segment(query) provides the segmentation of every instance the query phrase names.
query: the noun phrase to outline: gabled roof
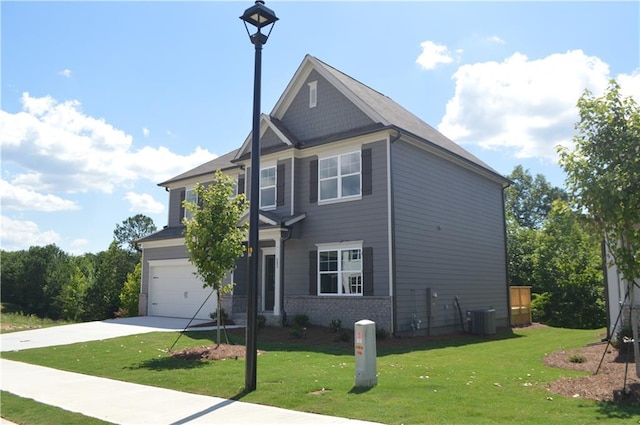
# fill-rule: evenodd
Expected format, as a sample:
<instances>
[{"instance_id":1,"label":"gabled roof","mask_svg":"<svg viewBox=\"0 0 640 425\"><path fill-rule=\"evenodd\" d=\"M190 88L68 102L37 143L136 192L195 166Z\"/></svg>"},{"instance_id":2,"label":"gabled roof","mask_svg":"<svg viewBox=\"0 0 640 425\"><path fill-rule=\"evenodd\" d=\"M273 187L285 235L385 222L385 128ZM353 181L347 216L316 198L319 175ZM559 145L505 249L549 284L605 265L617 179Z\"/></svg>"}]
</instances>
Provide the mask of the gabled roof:
<instances>
[{"instance_id":1,"label":"gabled roof","mask_svg":"<svg viewBox=\"0 0 640 425\"><path fill-rule=\"evenodd\" d=\"M261 137L269 128L282 143L281 149L300 148L300 144L281 121L295 97L304 84L310 73L315 70L367 116L374 122L366 128L354 129L360 134L385 128L397 129L445 153L486 171L506 181L498 172L388 97L349 76L333 67L310 55L306 55L272 111L270 115L261 114L260 127ZM237 161L248 157L252 138L251 131L240 148L159 184L165 186L174 182L213 173L217 169L226 170L239 167ZM323 137L321 141L307 141L303 147L332 142L336 137ZM353 136L352 132L338 136ZM272 146L270 150L278 147Z\"/></svg>"},{"instance_id":2,"label":"gabled roof","mask_svg":"<svg viewBox=\"0 0 640 425\"><path fill-rule=\"evenodd\" d=\"M282 119L296 94L305 82L307 77L314 69L364 112L369 117L374 121L384 126L396 127L457 156L499 175L495 170L410 112L388 97L371 88L316 58L310 55L306 55L291 81L276 104L271 114L275 119Z\"/></svg>"},{"instance_id":3,"label":"gabled roof","mask_svg":"<svg viewBox=\"0 0 640 425\"><path fill-rule=\"evenodd\" d=\"M271 129L282 143L282 147L287 147L294 146L295 137L294 139L289 131L285 129L283 125L278 120L273 120L269 115L261 114L260 121L260 137L262 138L267 129ZM251 152L252 133L250 132L241 148L237 150L237 153L234 159L239 159Z\"/></svg>"},{"instance_id":4,"label":"gabled roof","mask_svg":"<svg viewBox=\"0 0 640 425\"><path fill-rule=\"evenodd\" d=\"M239 150L237 149L218 157L199 166L172 178L163 182L158 184L160 186L166 186L174 182L209 174L213 174L217 169L226 170L234 168L239 168L240 166L231 162L235 157Z\"/></svg>"}]
</instances>

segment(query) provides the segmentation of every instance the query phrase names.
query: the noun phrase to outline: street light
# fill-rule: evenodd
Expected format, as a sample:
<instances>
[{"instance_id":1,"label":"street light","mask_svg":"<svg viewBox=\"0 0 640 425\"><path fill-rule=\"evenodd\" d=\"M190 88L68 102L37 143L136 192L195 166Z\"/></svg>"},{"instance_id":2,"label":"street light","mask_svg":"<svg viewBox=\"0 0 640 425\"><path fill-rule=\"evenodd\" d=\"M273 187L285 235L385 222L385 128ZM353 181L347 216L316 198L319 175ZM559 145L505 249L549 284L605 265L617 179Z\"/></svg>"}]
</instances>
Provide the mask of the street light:
<instances>
[{"instance_id":1,"label":"street light","mask_svg":"<svg viewBox=\"0 0 640 425\"><path fill-rule=\"evenodd\" d=\"M248 35L255 48L254 97L251 153L249 235L248 240L249 266L247 296L246 353L245 384L245 391L252 391L256 389L257 343L258 273L259 215L260 199L259 195L260 165L260 104L261 82L261 60L262 46L266 43L274 24L278 19L273 11L265 6L263 0L257 0L253 6L247 9L240 18L244 23ZM247 23L257 28L257 33L251 34ZM268 34L264 34L261 30L270 26Z\"/></svg>"}]
</instances>

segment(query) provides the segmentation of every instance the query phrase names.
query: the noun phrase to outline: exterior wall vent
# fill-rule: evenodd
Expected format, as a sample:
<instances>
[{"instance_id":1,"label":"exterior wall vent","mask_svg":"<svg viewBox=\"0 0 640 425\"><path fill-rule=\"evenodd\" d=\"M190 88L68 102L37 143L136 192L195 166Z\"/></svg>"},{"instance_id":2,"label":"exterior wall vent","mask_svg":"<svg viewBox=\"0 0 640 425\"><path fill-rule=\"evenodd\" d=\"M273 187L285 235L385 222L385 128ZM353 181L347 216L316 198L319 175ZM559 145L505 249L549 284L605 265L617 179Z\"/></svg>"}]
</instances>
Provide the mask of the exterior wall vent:
<instances>
[{"instance_id":1,"label":"exterior wall vent","mask_svg":"<svg viewBox=\"0 0 640 425\"><path fill-rule=\"evenodd\" d=\"M495 309L484 309L480 310L470 310L470 317L471 321L470 326L470 333L477 335L492 335L496 333Z\"/></svg>"}]
</instances>

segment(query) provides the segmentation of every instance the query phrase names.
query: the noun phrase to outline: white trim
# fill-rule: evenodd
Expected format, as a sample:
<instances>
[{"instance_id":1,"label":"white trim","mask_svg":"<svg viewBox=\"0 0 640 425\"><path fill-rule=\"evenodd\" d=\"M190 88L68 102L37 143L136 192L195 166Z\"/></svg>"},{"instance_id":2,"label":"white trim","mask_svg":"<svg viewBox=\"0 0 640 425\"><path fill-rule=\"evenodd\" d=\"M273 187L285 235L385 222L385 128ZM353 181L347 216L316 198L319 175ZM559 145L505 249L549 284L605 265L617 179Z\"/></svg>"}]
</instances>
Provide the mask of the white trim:
<instances>
[{"instance_id":1,"label":"white trim","mask_svg":"<svg viewBox=\"0 0 640 425\"><path fill-rule=\"evenodd\" d=\"M337 296L349 296L360 297L364 295L364 258L363 241L349 241L351 242L325 243L316 244L317 250L317 292L318 296L328 297ZM341 262L342 258L342 252L349 250L359 250L360 254L360 293L344 293L343 273L349 274L349 272L353 272L353 270L342 270ZM338 252L338 270L335 271L339 279L338 286L338 293L321 293L321 278L322 274L328 274L320 271L320 253L329 251L334 251Z\"/></svg>"},{"instance_id":2,"label":"white trim","mask_svg":"<svg viewBox=\"0 0 640 425\"><path fill-rule=\"evenodd\" d=\"M329 156L322 157L318 157L318 205L360 199L362 198L362 149L358 150L341 153L336 153ZM343 195L342 184L344 178L357 175L359 178L359 193L354 195ZM359 170L357 173L342 174L342 165L343 157L352 155L358 156ZM336 171L336 175L326 178L321 178L321 162L333 159L337 159ZM335 178L337 186L336 191L337 197L322 199L322 181L334 180Z\"/></svg>"},{"instance_id":3,"label":"white trim","mask_svg":"<svg viewBox=\"0 0 640 425\"><path fill-rule=\"evenodd\" d=\"M317 94L318 96L317 87L317 80L308 83L307 84L309 88L309 108L313 108L317 106Z\"/></svg>"},{"instance_id":4,"label":"white trim","mask_svg":"<svg viewBox=\"0 0 640 425\"><path fill-rule=\"evenodd\" d=\"M290 171L290 179L289 177L290 183L290 215L292 216L296 213L294 212L295 200L295 154L290 157L291 164Z\"/></svg>"},{"instance_id":5,"label":"white trim","mask_svg":"<svg viewBox=\"0 0 640 425\"><path fill-rule=\"evenodd\" d=\"M180 237L178 238L169 239L165 239L154 241L150 241L139 244L142 249L162 248L167 247L172 247L185 245L185 237Z\"/></svg>"},{"instance_id":6,"label":"white trim","mask_svg":"<svg viewBox=\"0 0 640 425\"><path fill-rule=\"evenodd\" d=\"M320 250L324 251L333 250L342 250L352 248L358 248L362 249L363 245L363 240L356 240L352 241L346 241L334 243L321 243L315 244L315 245L319 252Z\"/></svg>"},{"instance_id":7,"label":"white trim","mask_svg":"<svg viewBox=\"0 0 640 425\"><path fill-rule=\"evenodd\" d=\"M386 145L387 151L386 155L387 177L387 204L388 246L388 259L389 281L389 296L393 296L393 233L392 210L392 192L393 188L391 186L392 183L391 178L391 143L390 136L387 136ZM393 311L392 313L392 320L393 318Z\"/></svg>"},{"instance_id":8,"label":"white trim","mask_svg":"<svg viewBox=\"0 0 640 425\"><path fill-rule=\"evenodd\" d=\"M163 267L180 266L193 265L189 258L181 258L177 259L153 260L148 260L149 267Z\"/></svg>"}]
</instances>

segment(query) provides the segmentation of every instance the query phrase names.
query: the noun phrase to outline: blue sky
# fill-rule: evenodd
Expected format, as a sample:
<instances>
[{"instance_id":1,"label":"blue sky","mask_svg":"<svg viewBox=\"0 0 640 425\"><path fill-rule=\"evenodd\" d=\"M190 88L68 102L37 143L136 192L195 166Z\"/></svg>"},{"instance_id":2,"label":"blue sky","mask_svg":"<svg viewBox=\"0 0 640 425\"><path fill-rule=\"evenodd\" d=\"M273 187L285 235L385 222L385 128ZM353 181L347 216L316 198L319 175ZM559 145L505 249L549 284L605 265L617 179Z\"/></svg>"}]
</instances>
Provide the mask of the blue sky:
<instances>
[{"instance_id":1,"label":"blue sky","mask_svg":"<svg viewBox=\"0 0 640 425\"><path fill-rule=\"evenodd\" d=\"M2 198L1 247L9 251L53 243L72 254L106 250L116 225L139 212L152 218L159 228L166 224L168 194L156 184L240 146L251 130L254 51L239 17L253 2L1 2L1 86L0 143L3 151L0 191ZM307 52L395 100L505 175L520 163L534 174L543 173L554 185L563 186L564 177L556 162L555 145L570 144L577 115L575 104L585 87L600 95L611 77L618 79L625 94L640 100L639 2L266 2L280 17L263 52L262 112L270 112Z\"/></svg>"}]
</instances>

